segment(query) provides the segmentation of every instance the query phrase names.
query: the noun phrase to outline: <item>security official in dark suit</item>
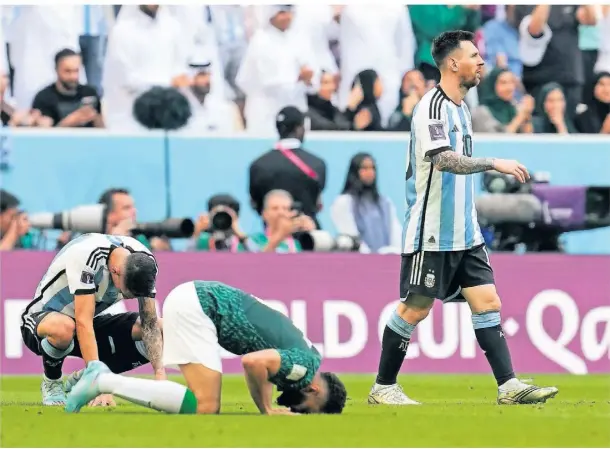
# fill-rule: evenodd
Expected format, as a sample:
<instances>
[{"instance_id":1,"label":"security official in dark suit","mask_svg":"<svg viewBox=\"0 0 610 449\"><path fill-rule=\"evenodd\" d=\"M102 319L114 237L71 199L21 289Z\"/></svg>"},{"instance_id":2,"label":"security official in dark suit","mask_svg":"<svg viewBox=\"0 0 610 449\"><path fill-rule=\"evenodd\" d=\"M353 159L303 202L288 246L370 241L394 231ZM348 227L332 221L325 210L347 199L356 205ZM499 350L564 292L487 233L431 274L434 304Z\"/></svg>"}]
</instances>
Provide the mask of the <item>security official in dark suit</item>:
<instances>
[{"instance_id":1,"label":"security official in dark suit","mask_svg":"<svg viewBox=\"0 0 610 449\"><path fill-rule=\"evenodd\" d=\"M326 178L326 165L323 160L302 148L305 131L304 121L306 116L294 106L287 106L280 111L276 118L276 124L280 139L274 148L262 155L251 164L250 169L249 190L253 206L260 215L263 208L263 199L268 192L275 189L281 189L290 193L293 197L295 203L300 203L303 213L314 219L318 228L320 227L316 217L317 212L321 209L321 194L325 186Z\"/></svg>"}]
</instances>

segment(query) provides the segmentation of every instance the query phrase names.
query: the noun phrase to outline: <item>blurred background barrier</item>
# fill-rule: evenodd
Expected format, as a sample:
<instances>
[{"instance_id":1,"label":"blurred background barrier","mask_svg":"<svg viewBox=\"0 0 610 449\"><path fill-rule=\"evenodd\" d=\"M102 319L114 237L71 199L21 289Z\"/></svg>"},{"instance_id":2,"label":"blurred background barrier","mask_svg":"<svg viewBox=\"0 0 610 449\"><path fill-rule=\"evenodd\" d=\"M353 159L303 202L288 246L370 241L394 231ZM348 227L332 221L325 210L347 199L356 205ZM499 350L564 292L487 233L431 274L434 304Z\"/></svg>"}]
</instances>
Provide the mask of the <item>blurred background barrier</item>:
<instances>
[{"instance_id":1,"label":"blurred background barrier","mask_svg":"<svg viewBox=\"0 0 610 449\"><path fill-rule=\"evenodd\" d=\"M248 189L248 172L250 163L274 145L273 139L252 137L245 134L219 137L192 136L184 132L170 134L170 185L165 184L164 133L152 131L140 134L112 134L102 130L56 130L52 133L24 129L8 130L2 129L4 144L10 146L10 167L2 172L1 185L18 196L24 209L30 214L38 212L59 212L79 205L95 203L102 192L111 187L121 186L129 189L136 202L139 220L153 221L166 219L165 199L169 189L172 217L195 217L205 209L209 198L219 192L229 193L241 203L240 222L243 229L260 230L262 223L251 207ZM475 156L518 159L532 171L549 173L551 186L606 186L610 184L610 141L604 136L576 136L532 135L528 136L478 135L474 150ZM404 205L404 180L408 133L320 133L307 134L304 146L326 162L328 174L323 197L324 207L318 216L323 229L334 232L329 210L333 201L341 192L350 160L356 152L370 153L376 160L378 189L395 204L401 219ZM610 254L610 227L593 230L572 232L564 236L566 252L576 254ZM482 176L478 176L477 193L482 189ZM52 238L47 249L54 249ZM173 249L182 249L180 241Z\"/></svg>"}]
</instances>

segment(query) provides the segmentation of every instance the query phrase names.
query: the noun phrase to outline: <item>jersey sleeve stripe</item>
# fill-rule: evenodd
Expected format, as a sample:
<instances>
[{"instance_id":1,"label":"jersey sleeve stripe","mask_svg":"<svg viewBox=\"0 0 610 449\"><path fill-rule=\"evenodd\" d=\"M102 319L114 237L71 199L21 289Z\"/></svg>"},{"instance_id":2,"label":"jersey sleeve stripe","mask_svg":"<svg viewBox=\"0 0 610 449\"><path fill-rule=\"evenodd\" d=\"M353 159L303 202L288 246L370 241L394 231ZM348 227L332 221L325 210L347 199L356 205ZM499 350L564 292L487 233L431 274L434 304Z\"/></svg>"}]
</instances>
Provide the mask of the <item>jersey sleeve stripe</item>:
<instances>
[{"instance_id":1,"label":"jersey sleeve stripe","mask_svg":"<svg viewBox=\"0 0 610 449\"><path fill-rule=\"evenodd\" d=\"M96 269L100 259L107 258L110 252L110 248L104 247L98 247L91 252L87 260L86 265L91 268L95 270Z\"/></svg>"},{"instance_id":2,"label":"jersey sleeve stripe","mask_svg":"<svg viewBox=\"0 0 610 449\"><path fill-rule=\"evenodd\" d=\"M437 99L436 110L435 114L437 118L437 120L441 120L442 115L441 114L442 109L442 105L445 100L444 96L441 95L440 98Z\"/></svg>"},{"instance_id":3,"label":"jersey sleeve stripe","mask_svg":"<svg viewBox=\"0 0 610 449\"><path fill-rule=\"evenodd\" d=\"M47 289L51 287L59 278L65 274L65 270L62 270L56 274L40 291L40 295L27 305L22 315L22 319L25 320L25 316L28 315L30 309L38 302L43 299L45 293Z\"/></svg>"},{"instance_id":4,"label":"jersey sleeve stripe","mask_svg":"<svg viewBox=\"0 0 610 449\"><path fill-rule=\"evenodd\" d=\"M441 95L439 90L436 90L429 102L429 119L437 119L436 114L436 110L435 105L437 98Z\"/></svg>"}]
</instances>

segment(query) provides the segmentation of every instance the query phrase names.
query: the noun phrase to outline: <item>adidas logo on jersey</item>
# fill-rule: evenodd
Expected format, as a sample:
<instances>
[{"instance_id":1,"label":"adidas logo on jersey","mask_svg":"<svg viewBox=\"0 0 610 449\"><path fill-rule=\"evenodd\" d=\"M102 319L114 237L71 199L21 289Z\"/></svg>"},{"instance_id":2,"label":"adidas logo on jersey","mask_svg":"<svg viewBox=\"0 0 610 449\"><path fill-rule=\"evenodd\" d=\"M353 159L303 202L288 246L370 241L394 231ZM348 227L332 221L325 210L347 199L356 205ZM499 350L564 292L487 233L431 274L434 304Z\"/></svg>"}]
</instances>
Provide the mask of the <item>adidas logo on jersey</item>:
<instances>
[{"instance_id":1,"label":"adidas logo on jersey","mask_svg":"<svg viewBox=\"0 0 610 449\"><path fill-rule=\"evenodd\" d=\"M458 132L459 130L457 126L458 125L454 125L453 130L452 128L452 132Z\"/></svg>"},{"instance_id":2,"label":"adidas logo on jersey","mask_svg":"<svg viewBox=\"0 0 610 449\"><path fill-rule=\"evenodd\" d=\"M428 243L433 244L435 244L435 240L434 236L432 236L428 239Z\"/></svg>"}]
</instances>

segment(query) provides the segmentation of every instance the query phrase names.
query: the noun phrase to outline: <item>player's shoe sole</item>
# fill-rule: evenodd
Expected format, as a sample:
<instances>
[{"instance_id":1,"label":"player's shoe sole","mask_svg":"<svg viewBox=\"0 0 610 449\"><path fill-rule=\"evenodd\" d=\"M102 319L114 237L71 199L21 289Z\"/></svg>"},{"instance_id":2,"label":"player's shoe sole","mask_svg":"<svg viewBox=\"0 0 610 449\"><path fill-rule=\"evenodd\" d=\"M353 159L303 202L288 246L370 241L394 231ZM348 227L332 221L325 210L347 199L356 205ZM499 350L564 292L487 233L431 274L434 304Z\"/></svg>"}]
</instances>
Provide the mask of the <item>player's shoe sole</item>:
<instances>
[{"instance_id":1,"label":"player's shoe sole","mask_svg":"<svg viewBox=\"0 0 610 449\"><path fill-rule=\"evenodd\" d=\"M85 369L80 379L73 387L67 397L65 407L65 411L71 413L77 413L92 400L101 394L100 393L97 382L99 375L110 371L105 365L101 364L93 368Z\"/></svg>"},{"instance_id":2,"label":"player's shoe sole","mask_svg":"<svg viewBox=\"0 0 610 449\"><path fill-rule=\"evenodd\" d=\"M521 390L504 393L498 397L497 402L500 405L536 404L544 403L548 400L553 398L558 394L559 390L555 387L545 387L529 386Z\"/></svg>"}]
</instances>

